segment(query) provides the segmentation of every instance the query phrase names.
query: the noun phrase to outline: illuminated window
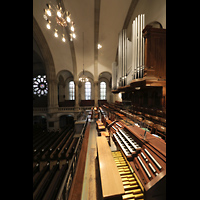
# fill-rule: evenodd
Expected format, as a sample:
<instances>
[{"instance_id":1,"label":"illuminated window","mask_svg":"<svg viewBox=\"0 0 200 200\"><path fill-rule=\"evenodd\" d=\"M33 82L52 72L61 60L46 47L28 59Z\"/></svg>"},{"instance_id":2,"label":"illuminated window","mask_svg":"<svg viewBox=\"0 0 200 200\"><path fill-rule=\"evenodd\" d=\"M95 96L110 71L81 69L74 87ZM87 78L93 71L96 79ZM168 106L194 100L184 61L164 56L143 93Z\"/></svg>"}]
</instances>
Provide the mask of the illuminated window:
<instances>
[{"instance_id":1,"label":"illuminated window","mask_svg":"<svg viewBox=\"0 0 200 200\"><path fill-rule=\"evenodd\" d=\"M33 78L33 94L37 95L38 97L42 96L46 96L48 92L48 84L46 80L46 75L40 76L42 75L39 75L35 78Z\"/></svg>"},{"instance_id":2,"label":"illuminated window","mask_svg":"<svg viewBox=\"0 0 200 200\"><path fill-rule=\"evenodd\" d=\"M70 81L69 84L69 99L71 100L75 100L75 88L74 81Z\"/></svg>"},{"instance_id":3,"label":"illuminated window","mask_svg":"<svg viewBox=\"0 0 200 200\"><path fill-rule=\"evenodd\" d=\"M85 100L90 100L91 98L91 83L89 82L85 82Z\"/></svg>"},{"instance_id":4,"label":"illuminated window","mask_svg":"<svg viewBox=\"0 0 200 200\"><path fill-rule=\"evenodd\" d=\"M100 99L102 100L106 100L106 83L105 82L101 82L100 85Z\"/></svg>"}]
</instances>

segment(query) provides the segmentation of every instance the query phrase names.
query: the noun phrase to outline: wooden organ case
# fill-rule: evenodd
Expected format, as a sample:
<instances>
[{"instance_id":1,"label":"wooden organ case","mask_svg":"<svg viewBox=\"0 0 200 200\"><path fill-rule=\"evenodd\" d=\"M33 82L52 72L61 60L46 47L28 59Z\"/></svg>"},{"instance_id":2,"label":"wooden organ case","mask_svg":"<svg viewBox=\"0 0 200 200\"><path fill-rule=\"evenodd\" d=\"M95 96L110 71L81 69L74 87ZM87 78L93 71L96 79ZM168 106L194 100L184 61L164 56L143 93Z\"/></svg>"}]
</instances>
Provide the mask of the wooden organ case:
<instances>
[{"instance_id":1,"label":"wooden organ case","mask_svg":"<svg viewBox=\"0 0 200 200\"><path fill-rule=\"evenodd\" d=\"M121 150L129 162L134 171L138 177L144 188L145 200L162 200L166 199L166 143L158 138L154 137L150 133L146 132L146 138L144 141L144 130L136 126L126 126L123 122L119 121L115 121L110 128L110 133L112 136L114 141Z\"/></svg>"},{"instance_id":2,"label":"wooden organ case","mask_svg":"<svg viewBox=\"0 0 200 200\"><path fill-rule=\"evenodd\" d=\"M147 25L143 31L143 35L145 39L145 61L144 77L148 77L157 78L163 80L167 79L166 78L166 29L158 28L153 28L152 26L148 25Z\"/></svg>"}]
</instances>

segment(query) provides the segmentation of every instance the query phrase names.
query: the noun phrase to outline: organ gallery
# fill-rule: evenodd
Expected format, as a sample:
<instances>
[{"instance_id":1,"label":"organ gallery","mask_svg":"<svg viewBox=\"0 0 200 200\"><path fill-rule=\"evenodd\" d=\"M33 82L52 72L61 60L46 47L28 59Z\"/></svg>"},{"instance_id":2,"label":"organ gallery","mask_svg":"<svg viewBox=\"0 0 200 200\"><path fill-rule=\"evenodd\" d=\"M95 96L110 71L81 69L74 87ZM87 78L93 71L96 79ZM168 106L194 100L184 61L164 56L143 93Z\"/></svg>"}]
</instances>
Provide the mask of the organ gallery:
<instances>
[{"instance_id":1,"label":"organ gallery","mask_svg":"<svg viewBox=\"0 0 200 200\"><path fill-rule=\"evenodd\" d=\"M109 200L143 200L155 200L166 199L166 143L167 139L166 124L166 0L158 0L120 0L116 1L110 0L87 0L83 1L79 0L44 1L34 0L33 5L33 200L77 200L85 199L98 200L102 199Z\"/></svg>"}]
</instances>

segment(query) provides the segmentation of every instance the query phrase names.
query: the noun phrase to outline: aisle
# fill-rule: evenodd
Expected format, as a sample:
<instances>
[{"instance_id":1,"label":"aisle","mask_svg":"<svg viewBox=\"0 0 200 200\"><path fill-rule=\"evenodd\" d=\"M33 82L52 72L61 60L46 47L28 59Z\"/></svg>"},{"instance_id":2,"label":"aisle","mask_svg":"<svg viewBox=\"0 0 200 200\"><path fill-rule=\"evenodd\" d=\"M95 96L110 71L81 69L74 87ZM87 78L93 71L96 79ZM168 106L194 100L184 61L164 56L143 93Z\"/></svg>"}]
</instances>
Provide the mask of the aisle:
<instances>
[{"instance_id":1,"label":"aisle","mask_svg":"<svg viewBox=\"0 0 200 200\"><path fill-rule=\"evenodd\" d=\"M88 148L87 151L85 168L84 177L83 183L81 200L100 200L102 199L101 188L100 178L99 169L98 163L96 158L97 154L96 137L97 139L98 135L96 128L96 122L95 120L91 122L89 134ZM111 138L110 143L111 141L111 147L110 145L111 151L116 151L117 149L114 143Z\"/></svg>"},{"instance_id":2,"label":"aisle","mask_svg":"<svg viewBox=\"0 0 200 200\"><path fill-rule=\"evenodd\" d=\"M96 140L97 134L95 122L96 121L92 122L91 123L89 135L88 148L87 153L85 170L84 175L84 180L83 184L82 195L81 199L83 200L87 199L88 200L97 200L101 199L101 189L99 173L96 157L97 155Z\"/></svg>"}]
</instances>

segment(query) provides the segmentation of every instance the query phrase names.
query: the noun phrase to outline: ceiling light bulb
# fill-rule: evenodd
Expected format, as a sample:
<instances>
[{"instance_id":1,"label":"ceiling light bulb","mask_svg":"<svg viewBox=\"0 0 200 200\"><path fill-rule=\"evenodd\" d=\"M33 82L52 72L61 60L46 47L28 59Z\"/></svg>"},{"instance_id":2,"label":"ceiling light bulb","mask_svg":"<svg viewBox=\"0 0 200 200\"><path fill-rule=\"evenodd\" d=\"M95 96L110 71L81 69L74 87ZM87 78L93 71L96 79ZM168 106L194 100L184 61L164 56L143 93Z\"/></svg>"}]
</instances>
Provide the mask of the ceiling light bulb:
<instances>
[{"instance_id":1,"label":"ceiling light bulb","mask_svg":"<svg viewBox=\"0 0 200 200\"><path fill-rule=\"evenodd\" d=\"M54 35L56 37L58 37L58 35L56 31Z\"/></svg>"},{"instance_id":2,"label":"ceiling light bulb","mask_svg":"<svg viewBox=\"0 0 200 200\"><path fill-rule=\"evenodd\" d=\"M59 9L57 12L57 16L60 17L61 17L61 11Z\"/></svg>"},{"instance_id":3,"label":"ceiling light bulb","mask_svg":"<svg viewBox=\"0 0 200 200\"><path fill-rule=\"evenodd\" d=\"M71 33L70 36L70 41L73 41L73 37Z\"/></svg>"},{"instance_id":4,"label":"ceiling light bulb","mask_svg":"<svg viewBox=\"0 0 200 200\"><path fill-rule=\"evenodd\" d=\"M102 48L102 45L98 44L98 48L97 46L98 49Z\"/></svg>"},{"instance_id":5,"label":"ceiling light bulb","mask_svg":"<svg viewBox=\"0 0 200 200\"><path fill-rule=\"evenodd\" d=\"M72 21L71 31L74 32L74 23Z\"/></svg>"},{"instance_id":6,"label":"ceiling light bulb","mask_svg":"<svg viewBox=\"0 0 200 200\"><path fill-rule=\"evenodd\" d=\"M64 36L64 35L63 33L62 41L65 42L66 40Z\"/></svg>"},{"instance_id":7,"label":"ceiling light bulb","mask_svg":"<svg viewBox=\"0 0 200 200\"><path fill-rule=\"evenodd\" d=\"M51 16L51 12L50 9L47 9L46 12L48 16Z\"/></svg>"},{"instance_id":8,"label":"ceiling light bulb","mask_svg":"<svg viewBox=\"0 0 200 200\"><path fill-rule=\"evenodd\" d=\"M72 22L71 21L70 17L68 15L67 18L66 18L68 23Z\"/></svg>"},{"instance_id":9,"label":"ceiling light bulb","mask_svg":"<svg viewBox=\"0 0 200 200\"><path fill-rule=\"evenodd\" d=\"M72 35L73 38L76 38L76 34L74 32Z\"/></svg>"},{"instance_id":10,"label":"ceiling light bulb","mask_svg":"<svg viewBox=\"0 0 200 200\"><path fill-rule=\"evenodd\" d=\"M46 13L45 15L44 13L43 18L46 20L48 20Z\"/></svg>"},{"instance_id":11,"label":"ceiling light bulb","mask_svg":"<svg viewBox=\"0 0 200 200\"><path fill-rule=\"evenodd\" d=\"M57 37L58 37L58 34L56 28L55 31L54 36Z\"/></svg>"},{"instance_id":12,"label":"ceiling light bulb","mask_svg":"<svg viewBox=\"0 0 200 200\"><path fill-rule=\"evenodd\" d=\"M46 29L50 29L51 28L50 23L47 23L46 27L48 28Z\"/></svg>"}]
</instances>

